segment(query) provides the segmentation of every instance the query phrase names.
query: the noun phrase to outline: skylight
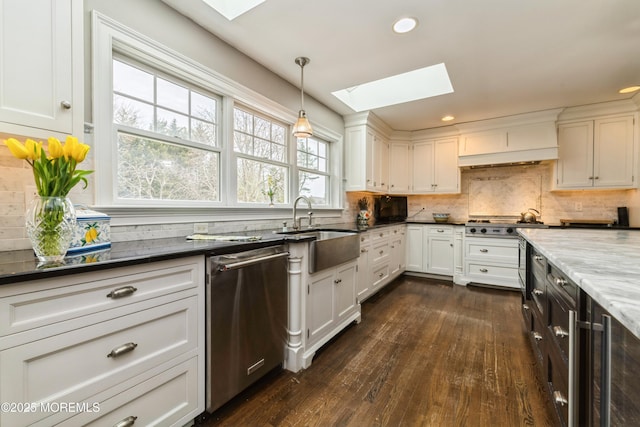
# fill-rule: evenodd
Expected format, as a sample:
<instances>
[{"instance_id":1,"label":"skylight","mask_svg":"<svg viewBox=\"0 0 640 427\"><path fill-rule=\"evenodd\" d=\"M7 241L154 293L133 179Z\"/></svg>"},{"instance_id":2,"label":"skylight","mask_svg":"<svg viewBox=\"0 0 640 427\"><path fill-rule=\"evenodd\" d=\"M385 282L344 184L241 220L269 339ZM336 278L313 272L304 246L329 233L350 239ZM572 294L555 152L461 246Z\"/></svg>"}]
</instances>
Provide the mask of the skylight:
<instances>
[{"instance_id":1,"label":"skylight","mask_svg":"<svg viewBox=\"0 0 640 427\"><path fill-rule=\"evenodd\" d=\"M453 88L444 63L435 65L396 75L333 92L331 93L355 111L359 112L431 97L454 92Z\"/></svg>"},{"instance_id":2,"label":"skylight","mask_svg":"<svg viewBox=\"0 0 640 427\"><path fill-rule=\"evenodd\" d=\"M266 0L202 0L207 4L221 14L230 21L246 12L264 2Z\"/></svg>"}]
</instances>

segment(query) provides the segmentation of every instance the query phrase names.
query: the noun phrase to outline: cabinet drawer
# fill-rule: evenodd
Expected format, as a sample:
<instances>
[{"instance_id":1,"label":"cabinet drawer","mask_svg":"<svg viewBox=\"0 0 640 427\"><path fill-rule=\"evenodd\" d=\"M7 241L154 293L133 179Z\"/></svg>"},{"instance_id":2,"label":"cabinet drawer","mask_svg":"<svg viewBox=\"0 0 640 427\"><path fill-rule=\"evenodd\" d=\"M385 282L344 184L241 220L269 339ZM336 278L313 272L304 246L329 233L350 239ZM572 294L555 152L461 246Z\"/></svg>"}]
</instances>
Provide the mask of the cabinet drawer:
<instances>
[{"instance_id":1,"label":"cabinet drawer","mask_svg":"<svg viewBox=\"0 0 640 427\"><path fill-rule=\"evenodd\" d=\"M554 292L548 295L548 302L547 306L549 323L548 330L551 340L557 347L565 361L568 361L569 351L569 307L564 303L558 299Z\"/></svg>"},{"instance_id":2,"label":"cabinet drawer","mask_svg":"<svg viewBox=\"0 0 640 427\"><path fill-rule=\"evenodd\" d=\"M496 244L489 244L481 242L468 242L467 247L467 256L479 259L485 259L490 260L493 262L500 262L517 266L519 258L517 240L513 240L513 244L498 245Z\"/></svg>"},{"instance_id":3,"label":"cabinet drawer","mask_svg":"<svg viewBox=\"0 0 640 427\"><path fill-rule=\"evenodd\" d=\"M368 232L363 232L365 233L360 233L359 237L360 239L360 244L363 245L368 244L371 240L371 234Z\"/></svg>"},{"instance_id":4,"label":"cabinet drawer","mask_svg":"<svg viewBox=\"0 0 640 427\"><path fill-rule=\"evenodd\" d=\"M540 273L537 269L533 269L533 273L531 276L531 296L539 311L544 316L547 311L546 307L547 303L547 293L545 275Z\"/></svg>"},{"instance_id":5,"label":"cabinet drawer","mask_svg":"<svg viewBox=\"0 0 640 427\"><path fill-rule=\"evenodd\" d=\"M568 369L567 365L562 359L555 348L549 347L547 353L546 368L549 385L551 401L561 421L564 426L568 425L568 417L569 413L568 402Z\"/></svg>"},{"instance_id":6,"label":"cabinet drawer","mask_svg":"<svg viewBox=\"0 0 640 427\"><path fill-rule=\"evenodd\" d=\"M380 229L372 230L370 231L371 235L371 239L374 243L381 240L386 239L390 236L391 231L389 227L385 227Z\"/></svg>"},{"instance_id":7,"label":"cabinet drawer","mask_svg":"<svg viewBox=\"0 0 640 427\"><path fill-rule=\"evenodd\" d=\"M531 259L531 266L533 271L541 277L545 277L547 273L547 265L546 258L536 251L535 248L532 248Z\"/></svg>"},{"instance_id":8,"label":"cabinet drawer","mask_svg":"<svg viewBox=\"0 0 640 427\"><path fill-rule=\"evenodd\" d=\"M58 425L64 427L81 426L106 427L111 427L131 417L136 417L134 425L183 425L198 415L198 401L197 397L198 381L197 358L192 358L180 364L100 403L100 411L96 413L85 412L69 419Z\"/></svg>"},{"instance_id":9,"label":"cabinet drawer","mask_svg":"<svg viewBox=\"0 0 640 427\"><path fill-rule=\"evenodd\" d=\"M377 286L386 281L389 277L389 266L388 264L377 268L373 270L372 274L373 286L373 287Z\"/></svg>"},{"instance_id":10,"label":"cabinet drawer","mask_svg":"<svg viewBox=\"0 0 640 427\"><path fill-rule=\"evenodd\" d=\"M371 254L372 258L372 262L375 263L385 262L390 258L391 250L390 243L387 241L381 242L372 246L372 252Z\"/></svg>"},{"instance_id":11,"label":"cabinet drawer","mask_svg":"<svg viewBox=\"0 0 640 427\"><path fill-rule=\"evenodd\" d=\"M554 293L558 294L560 298L565 300L569 308L575 309L577 303L578 293L578 287L555 267L550 265L549 272L547 275L547 279L553 287Z\"/></svg>"},{"instance_id":12,"label":"cabinet drawer","mask_svg":"<svg viewBox=\"0 0 640 427\"><path fill-rule=\"evenodd\" d=\"M3 401L16 402L80 402L100 392L192 350L197 352L198 340L198 299L196 295L101 323L5 350L0 352L0 395ZM52 414L37 412L23 415L25 424ZM129 348L135 347L131 351L113 352L129 343L133 343Z\"/></svg>"},{"instance_id":13,"label":"cabinet drawer","mask_svg":"<svg viewBox=\"0 0 640 427\"><path fill-rule=\"evenodd\" d=\"M530 308L529 327L529 332L530 338L536 359L540 364L540 368L539 373L544 374L544 365L546 338L545 329L545 325L541 322L539 317L533 308Z\"/></svg>"},{"instance_id":14,"label":"cabinet drawer","mask_svg":"<svg viewBox=\"0 0 640 427\"><path fill-rule=\"evenodd\" d=\"M485 264L469 262L468 265L468 274L475 277L482 278L506 279L517 283L519 279L517 267L509 267Z\"/></svg>"},{"instance_id":15,"label":"cabinet drawer","mask_svg":"<svg viewBox=\"0 0 640 427\"><path fill-rule=\"evenodd\" d=\"M45 326L72 319L78 319L76 327L85 326L87 320L78 318L90 314L102 312L168 294L196 287L204 282L204 257L191 257L173 260L95 272L72 275L0 287L0 336L5 336L38 327ZM105 320L108 316L96 317L96 321ZM38 338L44 337L40 333Z\"/></svg>"},{"instance_id":16,"label":"cabinet drawer","mask_svg":"<svg viewBox=\"0 0 640 427\"><path fill-rule=\"evenodd\" d=\"M428 235L431 236L452 236L453 234L453 228L450 226L430 226L426 229L428 230Z\"/></svg>"}]
</instances>

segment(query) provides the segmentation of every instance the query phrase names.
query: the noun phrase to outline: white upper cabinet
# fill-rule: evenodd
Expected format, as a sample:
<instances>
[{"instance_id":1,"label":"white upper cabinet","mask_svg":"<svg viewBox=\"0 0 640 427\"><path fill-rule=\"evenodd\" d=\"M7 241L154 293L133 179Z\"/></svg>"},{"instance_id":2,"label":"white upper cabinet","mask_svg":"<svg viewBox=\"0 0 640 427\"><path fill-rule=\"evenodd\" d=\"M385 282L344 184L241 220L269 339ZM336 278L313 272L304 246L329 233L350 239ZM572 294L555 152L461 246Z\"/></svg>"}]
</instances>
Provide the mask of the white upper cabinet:
<instances>
[{"instance_id":1,"label":"white upper cabinet","mask_svg":"<svg viewBox=\"0 0 640 427\"><path fill-rule=\"evenodd\" d=\"M389 145L389 193L396 193L405 194L411 192L409 161L410 163L410 144L403 142L391 142Z\"/></svg>"},{"instance_id":2,"label":"white upper cabinet","mask_svg":"<svg viewBox=\"0 0 640 427\"><path fill-rule=\"evenodd\" d=\"M558 125L559 157L556 167L556 189L621 188L634 188L634 116L622 116L602 118L562 124Z\"/></svg>"},{"instance_id":3,"label":"white upper cabinet","mask_svg":"<svg viewBox=\"0 0 640 427\"><path fill-rule=\"evenodd\" d=\"M413 143L412 168L412 191L415 194L434 193L460 193L460 171L458 167L458 141L456 137L445 138Z\"/></svg>"},{"instance_id":4,"label":"white upper cabinet","mask_svg":"<svg viewBox=\"0 0 640 427\"><path fill-rule=\"evenodd\" d=\"M345 165L346 191L362 191L389 192L389 142L387 136L379 128L386 129L384 124L369 112L365 114L356 114L347 118L345 133Z\"/></svg>"},{"instance_id":5,"label":"white upper cabinet","mask_svg":"<svg viewBox=\"0 0 640 427\"><path fill-rule=\"evenodd\" d=\"M0 119L6 132L44 138L52 132L67 134L82 132L83 111L82 82L83 69L82 22L82 2L70 0L0 0L0 88Z\"/></svg>"}]
</instances>

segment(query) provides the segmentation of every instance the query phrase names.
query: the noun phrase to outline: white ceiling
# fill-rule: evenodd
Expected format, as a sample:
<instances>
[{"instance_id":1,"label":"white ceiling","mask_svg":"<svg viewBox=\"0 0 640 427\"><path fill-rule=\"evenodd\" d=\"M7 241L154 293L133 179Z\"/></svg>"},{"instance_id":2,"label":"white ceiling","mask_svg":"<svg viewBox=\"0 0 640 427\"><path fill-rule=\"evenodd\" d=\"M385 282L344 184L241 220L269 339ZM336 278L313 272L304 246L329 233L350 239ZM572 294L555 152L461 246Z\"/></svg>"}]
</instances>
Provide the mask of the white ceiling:
<instances>
[{"instance_id":1,"label":"white ceiling","mask_svg":"<svg viewBox=\"0 0 640 427\"><path fill-rule=\"evenodd\" d=\"M440 117L449 114L456 116L454 124L548 109L632 98L633 94L622 95L617 93L620 88L640 84L640 0L269 0L230 22L206 5L202 0L161 0L294 85L299 86L301 69L293 62L297 56L307 56L312 60L305 68L305 93L339 113L346 115L354 112L330 93L334 91L442 62L446 65L455 93L372 110L395 130L416 130L443 126ZM392 23L401 16L414 16L420 21L417 30L399 36L391 31Z\"/></svg>"}]
</instances>

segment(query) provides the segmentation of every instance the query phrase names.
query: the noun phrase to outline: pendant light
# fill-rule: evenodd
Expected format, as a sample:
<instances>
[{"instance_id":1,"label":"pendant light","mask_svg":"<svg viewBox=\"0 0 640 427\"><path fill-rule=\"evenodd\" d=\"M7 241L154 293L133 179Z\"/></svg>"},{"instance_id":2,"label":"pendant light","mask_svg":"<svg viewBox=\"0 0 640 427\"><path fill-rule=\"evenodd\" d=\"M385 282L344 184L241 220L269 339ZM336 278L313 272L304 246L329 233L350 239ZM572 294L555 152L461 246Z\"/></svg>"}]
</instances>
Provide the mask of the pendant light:
<instances>
[{"instance_id":1,"label":"pendant light","mask_svg":"<svg viewBox=\"0 0 640 427\"><path fill-rule=\"evenodd\" d=\"M301 108L299 112L298 118L293 128L293 135L299 138L307 138L312 136L313 132L310 124L306 116L306 113L304 109L304 71L303 73L304 66L310 62L310 59L306 57L299 57L295 59L295 63L299 65L301 69Z\"/></svg>"}]
</instances>

